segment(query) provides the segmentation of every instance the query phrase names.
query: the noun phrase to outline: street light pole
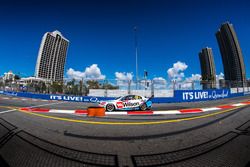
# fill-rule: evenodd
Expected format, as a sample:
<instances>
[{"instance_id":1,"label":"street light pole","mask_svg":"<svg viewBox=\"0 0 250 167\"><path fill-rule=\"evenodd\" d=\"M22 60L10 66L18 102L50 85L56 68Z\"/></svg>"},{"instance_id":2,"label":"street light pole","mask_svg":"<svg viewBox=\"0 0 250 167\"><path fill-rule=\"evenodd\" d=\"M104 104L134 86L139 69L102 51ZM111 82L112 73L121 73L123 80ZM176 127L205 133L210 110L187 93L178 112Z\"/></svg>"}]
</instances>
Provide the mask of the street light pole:
<instances>
[{"instance_id":1,"label":"street light pole","mask_svg":"<svg viewBox=\"0 0 250 167\"><path fill-rule=\"evenodd\" d=\"M138 48L137 33L137 28L135 25L134 30L135 44L135 52L136 66L136 89L138 89L138 79L139 81L138 74Z\"/></svg>"}]
</instances>

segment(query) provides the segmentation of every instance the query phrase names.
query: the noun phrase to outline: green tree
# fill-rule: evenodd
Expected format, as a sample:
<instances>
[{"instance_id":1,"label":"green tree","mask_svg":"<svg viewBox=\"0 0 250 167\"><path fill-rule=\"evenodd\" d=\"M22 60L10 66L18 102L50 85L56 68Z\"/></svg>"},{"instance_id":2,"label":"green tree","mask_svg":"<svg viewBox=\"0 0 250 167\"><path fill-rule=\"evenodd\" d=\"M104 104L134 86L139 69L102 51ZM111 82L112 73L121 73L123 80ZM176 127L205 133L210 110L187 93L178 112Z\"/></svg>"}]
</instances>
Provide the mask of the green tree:
<instances>
[{"instance_id":1,"label":"green tree","mask_svg":"<svg viewBox=\"0 0 250 167\"><path fill-rule=\"evenodd\" d=\"M16 80L20 80L21 79L19 75L15 75L14 78Z\"/></svg>"},{"instance_id":2,"label":"green tree","mask_svg":"<svg viewBox=\"0 0 250 167\"><path fill-rule=\"evenodd\" d=\"M65 86L64 87L65 91L63 91L67 94L74 94L73 90L75 85L75 79L70 80L72 81L67 82Z\"/></svg>"},{"instance_id":3,"label":"green tree","mask_svg":"<svg viewBox=\"0 0 250 167\"><path fill-rule=\"evenodd\" d=\"M47 88L45 83L43 81L41 84L41 93L47 92L46 91Z\"/></svg>"},{"instance_id":4,"label":"green tree","mask_svg":"<svg viewBox=\"0 0 250 167\"><path fill-rule=\"evenodd\" d=\"M51 86L51 89L52 93L63 93L63 84L59 82L53 82Z\"/></svg>"},{"instance_id":5,"label":"green tree","mask_svg":"<svg viewBox=\"0 0 250 167\"><path fill-rule=\"evenodd\" d=\"M119 89L119 86L115 86L111 84L104 84L102 87L102 89L106 89L111 90Z\"/></svg>"},{"instance_id":6,"label":"green tree","mask_svg":"<svg viewBox=\"0 0 250 167\"><path fill-rule=\"evenodd\" d=\"M100 85L98 81L96 80L89 80L87 81L88 89L100 89Z\"/></svg>"}]
</instances>

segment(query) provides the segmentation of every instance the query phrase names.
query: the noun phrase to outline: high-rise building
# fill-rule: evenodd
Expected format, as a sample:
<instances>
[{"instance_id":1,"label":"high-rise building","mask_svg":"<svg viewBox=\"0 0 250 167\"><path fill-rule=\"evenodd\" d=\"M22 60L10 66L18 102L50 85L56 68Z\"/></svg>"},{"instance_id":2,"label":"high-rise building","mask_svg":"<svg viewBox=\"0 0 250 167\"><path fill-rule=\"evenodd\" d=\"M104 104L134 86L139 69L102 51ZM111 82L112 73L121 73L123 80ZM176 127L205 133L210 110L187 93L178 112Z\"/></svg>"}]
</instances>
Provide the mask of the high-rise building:
<instances>
[{"instance_id":1,"label":"high-rise building","mask_svg":"<svg viewBox=\"0 0 250 167\"><path fill-rule=\"evenodd\" d=\"M206 47L208 48L203 48L199 54L199 57L201 69L201 74L202 78L201 83L203 87L203 89L211 89L216 88L216 73L214 61L212 50L213 49Z\"/></svg>"},{"instance_id":2,"label":"high-rise building","mask_svg":"<svg viewBox=\"0 0 250 167\"><path fill-rule=\"evenodd\" d=\"M244 62L242 53L236 33L233 27L233 25L228 22L227 22L223 24L222 24L219 30L217 31L216 36L219 46L222 58L222 63L223 61L225 79L227 87L240 87L245 86L246 79L246 75Z\"/></svg>"},{"instance_id":3,"label":"high-rise building","mask_svg":"<svg viewBox=\"0 0 250 167\"><path fill-rule=\"evenodd\" d=\"M49 32L45 33L42 39L38 55L35 72L35 76L39 78L42 78L53 81L63 81L64 69L67 51L69 43L69 42L60 32L56 30L57 31Z\"/></svg>"}]
</instances>

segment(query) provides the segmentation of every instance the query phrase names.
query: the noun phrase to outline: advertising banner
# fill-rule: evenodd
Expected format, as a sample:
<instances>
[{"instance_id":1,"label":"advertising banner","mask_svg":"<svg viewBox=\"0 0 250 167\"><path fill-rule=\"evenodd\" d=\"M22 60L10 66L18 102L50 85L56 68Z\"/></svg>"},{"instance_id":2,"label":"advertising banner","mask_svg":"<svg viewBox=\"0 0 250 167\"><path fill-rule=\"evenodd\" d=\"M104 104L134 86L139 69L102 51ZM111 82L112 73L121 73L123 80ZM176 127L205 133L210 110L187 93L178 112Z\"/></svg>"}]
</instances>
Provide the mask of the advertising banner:
<instances>
[{"instance_id":1,"label":"advertising banner","mask_svg":"<svg viewBox=\"0 0 250 167\"><path fill-rule=\"evenodd\" d=\"M63 95L45 94L39 94L24 92L16 92L6 91L2 91L2 95L3 94L10 96L14 96L30 98L42 99L49 100L61 100L65 101L80 102L90 102L95 103L104 100L112 100L116 98L110 97L102 97L84 96L75 96Z\"/></svg>"},{"instance_id":2,"label":"advertising banner","mask_svg":"<svg viewBox=\"0 0 250 167\"><path fill-rule=\"evenodd\" d=\"M232 96L229 89L218 89L212 90L213 89L209 90L176 90L174 93L174 97L176 102L186 102L201 101L214 100L226 98L232 97Z\"/></svg>"},{"instance_id":3,"label":"advertising banner","mask_svg":"<svg viewBox=\"0 0 250 167\"><path fill-rule=\"evenodd\" d=\"M68 101L83 102L90 102L94 103L104 100L112 100L116 98L108 97L100 97L84 96L75 96L59 95L49 95L49 100L59 100Z\"/></svg>"},{"instance_id":4,"label":"advertising banner","mask_svg":"<svg viewBox=\"0 0 250 167\"><path fill-rule=\"evenodd\" d=\"M152 98L152 102L155 103L171 103L184 102L188 102L205 101L222 99L226 98L242 96L247 95L249 95L249 92L236 93L232 93L231 94L230 89L216 89L212 90L175 90L174 93L174 97L158 97ZM95 103L100 101L113 100L116 98L112 97L104 97L84 96L73 96L65 95L45 94L39 94L24 92L23 92L22 92L0 91L0 94L4 94L10 96L16 96L21 97L32 98L50 100L59 100L77 102L86 102Z\"/></svg>"}]
</instances>

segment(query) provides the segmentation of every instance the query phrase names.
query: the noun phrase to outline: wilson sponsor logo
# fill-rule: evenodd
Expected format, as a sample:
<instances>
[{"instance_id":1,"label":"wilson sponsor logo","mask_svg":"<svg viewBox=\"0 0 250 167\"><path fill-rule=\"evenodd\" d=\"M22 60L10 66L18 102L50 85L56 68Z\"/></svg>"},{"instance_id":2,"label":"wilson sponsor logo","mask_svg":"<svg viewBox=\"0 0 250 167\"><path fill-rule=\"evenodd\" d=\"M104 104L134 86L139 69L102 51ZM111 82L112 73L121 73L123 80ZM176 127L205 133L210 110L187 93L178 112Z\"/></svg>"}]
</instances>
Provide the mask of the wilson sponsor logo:
<instances>
[{"instance_id":1,"label":"wilson sponsor logo","mask_svg":"<svg viewBox=\"0 0 250 167\"><path fill-rule=\"evenodd\" d=\"M132 103L130 102L125 102L123 103L124 107L134 107L139 106L139 102Z\"/></svg>"}]
</instances>

